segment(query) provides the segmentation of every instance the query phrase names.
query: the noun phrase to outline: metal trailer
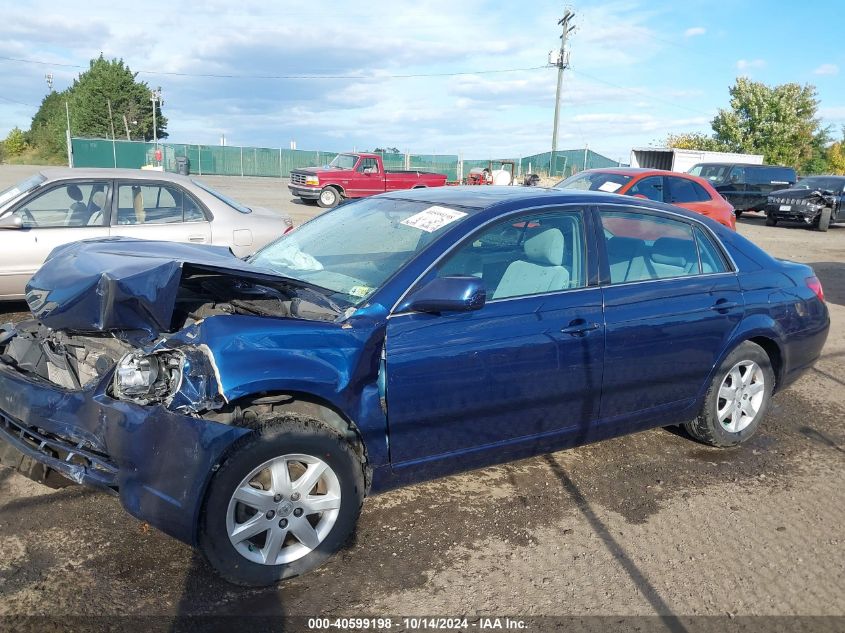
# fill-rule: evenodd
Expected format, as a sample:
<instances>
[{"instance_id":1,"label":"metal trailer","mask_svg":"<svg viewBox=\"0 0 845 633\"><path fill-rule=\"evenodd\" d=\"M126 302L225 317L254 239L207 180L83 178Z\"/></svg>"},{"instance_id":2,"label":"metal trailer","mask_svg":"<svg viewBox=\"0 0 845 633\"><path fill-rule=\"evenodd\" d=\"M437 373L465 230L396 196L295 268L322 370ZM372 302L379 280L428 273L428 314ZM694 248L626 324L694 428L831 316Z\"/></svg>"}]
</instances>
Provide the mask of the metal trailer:
<instances>
[{"instance_id":1,"label":"metal trailer","mask_svg":"<svg viewBox=\"0 0 845 633\"><path fill-rule=\"evenodd\" d=\"M757 155L736 153L670 148L642 147L632 149L630 156L630 167L637 167L668 170L678 172L686 172L696 164L708 162L754 164L763 164L763 155Z\"/></svg>"}]
</instances>

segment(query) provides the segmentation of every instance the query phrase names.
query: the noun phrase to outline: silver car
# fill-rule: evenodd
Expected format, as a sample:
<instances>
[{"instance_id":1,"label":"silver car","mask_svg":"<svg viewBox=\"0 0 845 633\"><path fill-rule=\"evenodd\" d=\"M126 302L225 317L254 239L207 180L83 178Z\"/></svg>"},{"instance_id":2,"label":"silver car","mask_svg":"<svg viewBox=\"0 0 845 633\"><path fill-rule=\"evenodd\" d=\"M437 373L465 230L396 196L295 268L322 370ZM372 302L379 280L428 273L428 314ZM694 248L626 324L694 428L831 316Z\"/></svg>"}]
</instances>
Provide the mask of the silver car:
<instances>
[{"instance_id":1,"label":"silver car","mask_svg":"<svg viewBox=\"0 0 845 633\"><path fill-rule=\"evenodd\" d=\"M122 169L79 169L62 168L44 170L0 193L0 301L24 298L24 286L55 246L90 238L122 236L144 239L213 244L230 247L238 257L247 256L293 228L290 216L260 208L249 208L189 177L157 171Z\"/></svg>"}]
</instances>

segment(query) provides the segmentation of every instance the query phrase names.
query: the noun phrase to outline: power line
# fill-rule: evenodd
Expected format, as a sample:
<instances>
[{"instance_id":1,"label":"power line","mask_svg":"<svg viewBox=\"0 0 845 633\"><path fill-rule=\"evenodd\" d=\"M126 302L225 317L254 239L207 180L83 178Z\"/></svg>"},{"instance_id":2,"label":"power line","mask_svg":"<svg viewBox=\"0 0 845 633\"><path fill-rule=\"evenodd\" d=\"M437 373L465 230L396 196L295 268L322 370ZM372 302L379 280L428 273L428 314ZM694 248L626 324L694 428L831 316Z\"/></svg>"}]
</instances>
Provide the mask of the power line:
<instances>
[{"instance_id":1,"label":"power line","mask_svg":"<svg viewBox=\"0 0 845 633\"><path fill-rule=\"evenodd\" d=\"M298 79L303 80L338 79L391 79L480 75L530 71L549 68L545 65L531 67L467 71L420 73L392 74L319 74L263 75L208 73L194 73L142 70L134 71L140 74L163 76L235 79L286 80ZM57 67L87 69L88 66L73 64L0 56L0 61L5 61Z\"/></svg>"},{"instance_id":2,"label":"power line","mask_svg":"<svg viewBox=\"0 0 845 633\"><path fill-rule=\"evenodd\" d=\"M0 100L6 101L12 103L29 107L38 107L33 104L23 102L8 98L1 95L0 96Z\"/></svg>"},{"instance_id":3,"label":"power line","mask_svg":"<svg viewBox=\"0 0 845 633\"><path fill-rule=\"evenodd\" d=\"M627 91L649 100L689 111L701 115L710 117L713 113L709 113L682 105L678 103L662 99L654 96L650 92L616 84L576 69L570 66L569 70L589 79L618 89Z\"/></svg>"}]
</instances>

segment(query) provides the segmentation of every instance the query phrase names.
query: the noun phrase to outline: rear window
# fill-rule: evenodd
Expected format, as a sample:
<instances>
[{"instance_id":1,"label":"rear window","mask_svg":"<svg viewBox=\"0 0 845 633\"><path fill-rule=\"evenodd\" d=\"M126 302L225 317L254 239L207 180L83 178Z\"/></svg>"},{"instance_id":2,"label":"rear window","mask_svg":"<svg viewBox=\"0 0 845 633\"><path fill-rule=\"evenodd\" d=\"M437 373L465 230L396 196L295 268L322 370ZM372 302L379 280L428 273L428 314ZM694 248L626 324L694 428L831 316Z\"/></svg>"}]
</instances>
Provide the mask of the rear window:
<instances>
[{"instance_id":1,"label":"rear window","mask_svg":"<svg viewBox=\"0 0 845 633\"><path fill-rule=\"evenodd\" d=\"M762 166L746 166L745 171L747 184L757 184L790 185L794 183L796 179L795 171L790 168Z\"/></svg>"},{"instance_id":2,"label":"rear window","mask_svg":"<svg viewBox=\"0 0 845 633\"><path fill-rule=\"evenodd\" d=\"M560 182L553 186L554 188L569 189L589 191L601 191L611 193L616 192L632 180L632 176L617 173L595 172L582 172Z\"/></svg>"}]
</instances>

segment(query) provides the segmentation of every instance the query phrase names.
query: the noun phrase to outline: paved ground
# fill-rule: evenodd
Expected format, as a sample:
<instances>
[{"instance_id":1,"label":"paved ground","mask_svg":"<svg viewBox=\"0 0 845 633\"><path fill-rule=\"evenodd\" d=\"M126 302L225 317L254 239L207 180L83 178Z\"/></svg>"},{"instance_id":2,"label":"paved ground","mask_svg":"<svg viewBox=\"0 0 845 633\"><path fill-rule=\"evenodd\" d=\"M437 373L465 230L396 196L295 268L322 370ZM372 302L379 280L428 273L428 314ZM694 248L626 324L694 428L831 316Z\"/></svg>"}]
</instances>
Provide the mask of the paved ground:
<instances>
[{"instance_id":1,"label":"paved ground","mask_svg":"<svg viewBox=\"0 0 845 633\"><path fill-rule=\"evenodd\" d=\"M697 444L679 432L662 429L414 486L367 500L355 542L315 573L270 590L236 589L219 580L190 548L171 540L125 514L114 498L75 487L52 492L0 466L0 614L224 614L353 615L367 614L568 615L845 615L845 407L840 396L845 380L845 228L835 228L825 234L787 227L768 228L754 216L742 219L738 230L777 256L813 264L824 284L834 324L821 362L798 383L776 397L769 419L754 440L737 450L717 450ZM298 210L303 218L316 209L293 204L279 180L205 177L208 182L248 203ZM11 176L1 168L0 183Z\"/></svg>"}]
</instances>

